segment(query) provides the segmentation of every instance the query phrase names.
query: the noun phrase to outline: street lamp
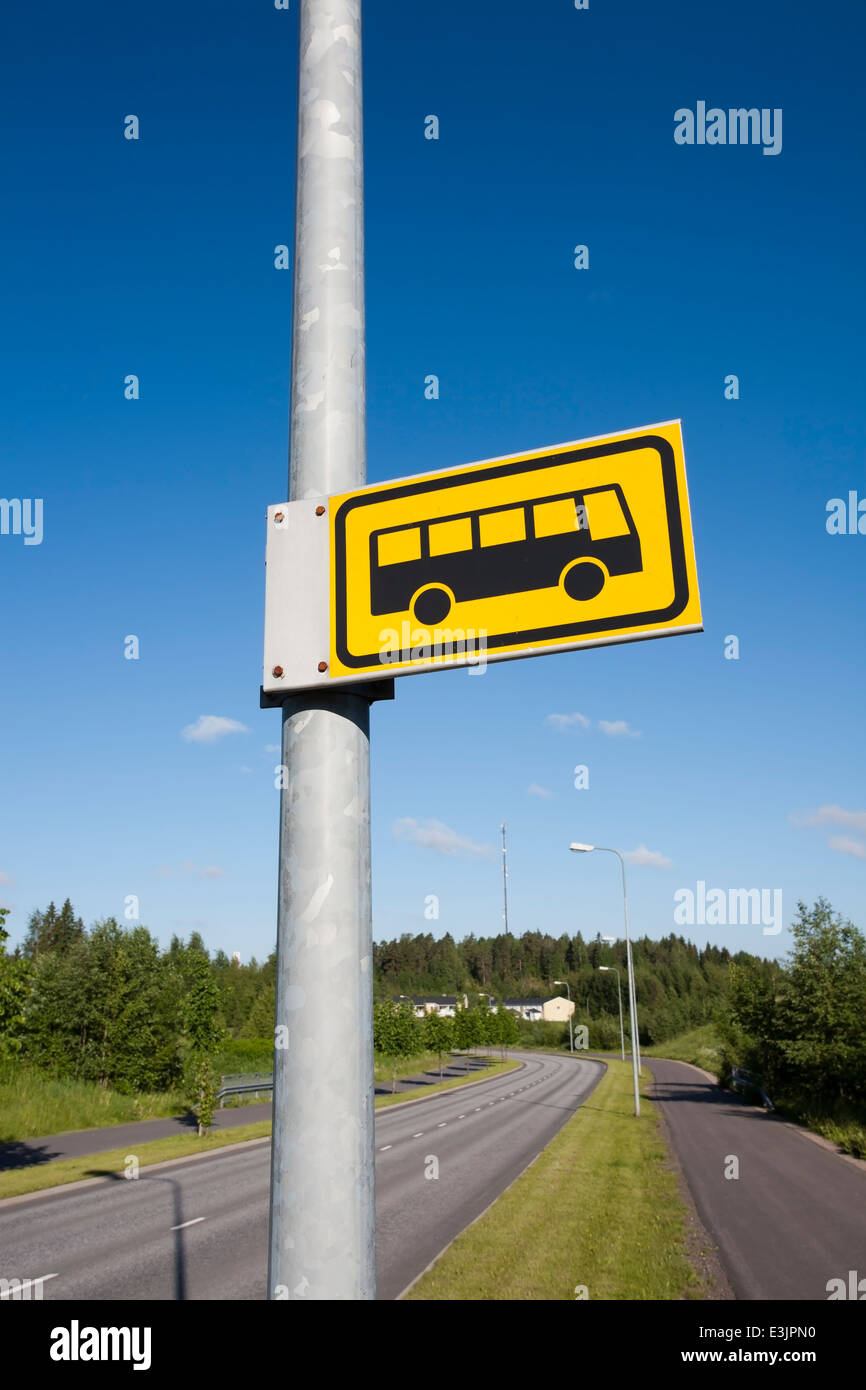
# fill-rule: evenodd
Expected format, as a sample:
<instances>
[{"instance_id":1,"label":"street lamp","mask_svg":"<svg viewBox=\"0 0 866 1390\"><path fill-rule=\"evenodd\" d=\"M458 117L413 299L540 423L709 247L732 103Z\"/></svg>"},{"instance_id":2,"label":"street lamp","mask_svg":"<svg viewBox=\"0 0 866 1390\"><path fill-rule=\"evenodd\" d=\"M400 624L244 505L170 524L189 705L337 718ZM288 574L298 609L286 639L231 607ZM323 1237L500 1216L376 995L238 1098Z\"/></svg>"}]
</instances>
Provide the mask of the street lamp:
<instances>
[{"instance_id":1,"label":"street lamp","mask_svg":"<svg viewBox=\"0 0 866 1390\"><path fill-rule=\"evenodd\" d=\"M622 1007L621 992L621 981L619 967L598 966L599 970L605 972L613 971L617 973L618 981L619 1017L620 1021L621 1041L621 1059L624 1063L625 1058L624 1053L624 1037Z\"/></svg>"},{"instance_id":2,"label":"street lamp","mask_svg":"<svg viewBox=\"0 0 866 1390\"><path fill-rule=\"evenodd\" d=\"M637 1015L633 964L630 938L625 863L622 853L616 849L577 842L573 842L569 847L572 851L586 853L598 851L614 853L620 861L622 875L629 995L630 1031L631 1030L635 1110L636 1117L640 1116L639 1081L640 1068L639 1043L637 1029Z\"/></svg>"},{"instance_id":3,"label":"street lamp","mask_svg":"<svg viewBox=\"0 0 866 1390\"><path fill-rule=\"evenodd\" d=\"M573 1030L572 1017L573 1011L569 1011L569 1025L570 1051L572 1054L574 1050L573 1039ZM570 1003L570 989L567 981L558 980L554 980L553 985L564 985L567 991L567 997Z\"/></svg>"}]
</instances>

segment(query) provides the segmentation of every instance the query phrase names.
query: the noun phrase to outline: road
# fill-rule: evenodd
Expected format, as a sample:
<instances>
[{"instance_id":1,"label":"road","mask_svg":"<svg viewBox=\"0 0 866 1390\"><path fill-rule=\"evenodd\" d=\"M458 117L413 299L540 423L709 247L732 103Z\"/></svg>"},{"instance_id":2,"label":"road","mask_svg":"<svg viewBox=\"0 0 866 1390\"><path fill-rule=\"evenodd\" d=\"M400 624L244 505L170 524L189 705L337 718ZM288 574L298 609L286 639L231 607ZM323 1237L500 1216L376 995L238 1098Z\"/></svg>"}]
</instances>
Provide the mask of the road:
<instances>
[{"instance_id":1,"label":"road","mask_svg":"<svg viewBox=\"0 0 866 1390\"><path fill-rule=\"evenodd\" d=\"M674 1147L703 1224L718 1245L721 1261L738 1300L827 1300L827 1282L835 1277L847 1280L850 1269L866 1277L866 1172L805 1136L802 1131L724 1091L688 1064L644 1057L655 1078L652 1096L662 1107ZM725 1177L736 1170L731 1160L736 1158L739 1177Z\"/></svg>"},{"instance_id":2,"label":"road","mask_svg":"<svg viewBox=\"0 0 866 1390\"><path fill-rule=\"evenodd\" d=\"M241 1300L265 1298L270 1142L259 1141L189 1162L168 1165L131 1182L116 1174L94 1187L60 1189L24 1201L0 1203L0 1278L47 1279L42 1287L44 1300ZM603 1071L600 1064L584 1059L515 1052L525 1065L518 1071L376 1114L378 1265L378 1298L394 1300L463 1228L484 1210L547 1144L593 1088Z\"/></svg>"}]
</instances>

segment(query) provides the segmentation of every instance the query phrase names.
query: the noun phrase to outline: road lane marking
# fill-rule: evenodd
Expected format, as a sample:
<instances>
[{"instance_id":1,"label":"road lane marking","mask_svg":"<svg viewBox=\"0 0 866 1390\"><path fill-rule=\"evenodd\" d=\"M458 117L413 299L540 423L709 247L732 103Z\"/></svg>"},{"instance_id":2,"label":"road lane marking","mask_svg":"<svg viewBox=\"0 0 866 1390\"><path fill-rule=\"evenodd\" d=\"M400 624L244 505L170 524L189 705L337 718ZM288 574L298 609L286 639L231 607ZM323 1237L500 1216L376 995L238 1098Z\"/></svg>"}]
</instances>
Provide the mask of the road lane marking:
<instances>
[{"instance_id":1,"label":"road lane marking","mask_svg":"<svg viewBox=\"0 0 866 1390\"><path fill-rule=\"evenodd\" d=\"M379 1151L382 1152L386 1151L392 1148L394 1146L390 1145L385 1145L387 1146L382 1146Z\"/></svg>"},{"instance_id":2,"label":"road lane marking","mask_svg":"<svg viewBox=\"0 0 866 1390\"><path fill-rule=\"evenodd\" d=\"M58 1273L51 1273L41 1277L23 1281L20 1284L16 1284L14 1288L8 1288L0 1291L0 1299L17 1296L19 1298L34 1285L38 1286L50 1279L59 1277Z\"/></svg>"},{"instance_id":3,"label":"road lane marking","mask_svg":"<svg viewBox=\"0 0 866 1390\"><path fill-rule=\"evenodd\" d=\"M465 1114L462 1114L457 1117L460 1119L465 1118Z\"/></svg>"},{"instance_id":4,"label":"road lane marking","mask_svg":"<svg viewBox=\"0 0 866 1390\"><path fill-rule=\"evenodd\" d=\"M445 1127L447 1124L447 1122L441 1122L436 1126L439 1127Z\"/></svg>"},{"instance_id":5,"label":"road lane marking","mask_svg":"<svg viewBox=\"0 0 866 1390\"><path fill-rule=\"evenodd\" d=\"M425 1132L421 1131L423 1132L419 1132L416 1134L412 1136L414 1137L423 1137L423 1136Z\"/></svg>"},{"instance_id":6,"label":"road lane marking","mask_svg":"<svg viewBox=\"0 0 866 1390\"><path fill-rule=\"evenodd\" d=\"M207 1218L203 1217L198 1217L200 1218L195 1218L170 1228L171 1231L181 1230L192 1225L202 1222Z\"/></svg>"}]
</instances>

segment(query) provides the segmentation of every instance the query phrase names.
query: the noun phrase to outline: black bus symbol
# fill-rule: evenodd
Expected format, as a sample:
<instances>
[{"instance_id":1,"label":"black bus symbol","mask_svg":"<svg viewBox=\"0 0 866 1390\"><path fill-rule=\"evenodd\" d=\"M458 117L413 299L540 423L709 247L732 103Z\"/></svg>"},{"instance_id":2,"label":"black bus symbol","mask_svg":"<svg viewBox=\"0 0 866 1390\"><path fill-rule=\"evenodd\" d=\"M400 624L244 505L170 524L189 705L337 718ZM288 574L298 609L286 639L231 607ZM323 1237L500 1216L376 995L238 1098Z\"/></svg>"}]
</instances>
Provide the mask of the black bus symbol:
<instances>
[{"instance_id":1,"label":"black bus symbol","mask_svg":"<svg viewBox=\"0 0 866 1390\"><path fill-rule=\"evenodd\" d=\"M375 615L411 611L416 621L428 626L443 622L454 603L489 598L561 585L565 593L578 604L599 596L608 578L642 571L641 542L620 484L612 484L378 530L370 535L371 613Z\"/></svg>"}]
</instances>

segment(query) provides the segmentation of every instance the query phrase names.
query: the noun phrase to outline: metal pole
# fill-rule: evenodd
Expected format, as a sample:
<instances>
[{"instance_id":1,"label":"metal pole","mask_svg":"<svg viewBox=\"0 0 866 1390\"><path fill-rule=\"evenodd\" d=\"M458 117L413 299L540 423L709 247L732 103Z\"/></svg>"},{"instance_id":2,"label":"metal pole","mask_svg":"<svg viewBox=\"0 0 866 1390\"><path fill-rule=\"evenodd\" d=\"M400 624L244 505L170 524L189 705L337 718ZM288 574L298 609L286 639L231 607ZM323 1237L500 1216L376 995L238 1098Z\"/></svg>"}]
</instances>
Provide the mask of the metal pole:
<instances>
[{"instance_id":1,"label":"metal pole","mask_svg":"<svg viewBox=\"0 0 866 1390\"><path fill-rule=\"evenodd\" d=\"M629 983L631 995L633 1026L634 1026L633 1053L636 1054L637 1072L640 1076L642 1068L639 1039L636 997L636 989L629 929L629 919L625 863L622 854L617 852L620 860L623 886L625 928L630 967Z\"/></svg>"},{"instance_id":2,"label":"metal pole","mask_svg":"<svg viewBox=\"0 0 866 1390\"><path fill-rule=\"evenodd\" d=\"M627 953L631 1046L633 1069L635 1116L640 1116L639 1078L640 1066L636 998L634 984L634 974L631 943L630 938L625 866L622 854L616 850L612 850L620 860L623 885L625 925Z\"/></svg>"},{"instance_id":3,"label":"metal pole","mask_svg":"<svg viewBox=\"0 0 866 1390\"><path fill-rule=\"evenodd\" d=\"M621 1040L621 1059L624 1063L625 1058L624 1045L624 1035L622 1007L621 988L621 973L618 967L613 967L616 971L618 978L618 991L619 1013Z\"/></svg>"},{"instance_id":4,"label":"metal pole","mask_svg":"<svg viewBox=\"0 0 866 1390\"><path fill-rule=\"evenodd\" d=\"M509 933L508 920L507 879L507 863L506 830L504 821L501 825L502 841L502 852L503 882L504 922L505 935Z\"/></svg>"},{"instance_id":5,"label":"metal pole","mask_svg":"<svg viewBox=\"0 0 866 1390\"><path fill-rule=\"evenodd\" d=\"M277 980L268 1298L272 1299L367 1300L375 1299L375 1245L368 701L356 694L323 691L292 695L283 706L282 760L287 770L280 808ZM365 372L361 0L300 0L300 26L289 496L294 500L350 490L365 483Z\"/></svg>"}]
</instances>

